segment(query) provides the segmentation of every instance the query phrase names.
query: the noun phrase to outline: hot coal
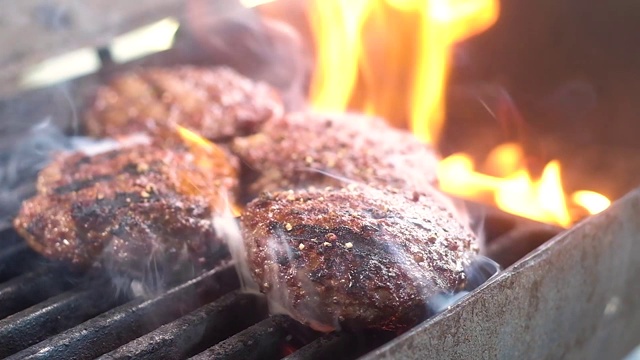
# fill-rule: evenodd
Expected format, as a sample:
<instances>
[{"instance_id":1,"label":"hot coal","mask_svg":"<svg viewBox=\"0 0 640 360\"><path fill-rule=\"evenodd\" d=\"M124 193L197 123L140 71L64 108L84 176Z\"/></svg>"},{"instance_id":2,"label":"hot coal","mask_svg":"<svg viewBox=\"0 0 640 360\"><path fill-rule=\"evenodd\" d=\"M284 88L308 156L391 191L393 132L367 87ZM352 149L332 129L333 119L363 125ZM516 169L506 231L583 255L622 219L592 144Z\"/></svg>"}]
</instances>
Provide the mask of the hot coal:
<instances>
[{"instance_id":1,"label":"hot coal","mask_svg":"<svg viewBox=\"0 0 640 360\"><path fill-rule=\"evenodd\" d=\"M98 137L113 137L127 135L133 133L153 133L168 124L175 124L183 126L209 139L222 140L255 132L262 123L282 113L283 105L277 92L265 83L256 83L226 67L210 68L187 66L168 68L149 68L120 75L98 91L96 98L86 115L85 125L87 134Z\"/></svg>"},{"instance_id":2,"label":"hot coal","mask_svg":"<svg viewBox=\"0 0 640 360\"><path fill-rule=\"evenodd\" d=\"M341 189L306 190L263 194L248 205L241 221L251 275L271 301L297 320L318 330L327 331L344 326L348 328L376 328L390 330L403 330L415 325L433 313L430 307L430 299L442 293L449 294L463 289L468 281L465 271L478 251L476 238L437 197L430 193L407 193L389 188L383 189L352 185Z\"/></svg>"},{"instance_id":3,"label":"hot coal","mask_svg":"<svg viewBox=\"0 0 640 360\"><path fill-rule=\"evenodd\" d=\"M284 117L267 122L259 133L245 138L237 138L232 145L234 151L255 174L256 180L248 184L248 190L252 197L263 191L287 190L309 186L344 185L345 180L394 187L399 189L420 190L431 189L436 180L437 157L434 150L421 142L408 132L392 128L381 119L355 114L292 113Z\"/></svg>"},{"instance_id":4,"label":"hot coal","mask_svg":"<svg viewBox=\"0 0 640 360\"><path fill-rule=\"evenodd\" d=\"M229 210L228 203L232 201L237 183L236 170L231 160L221 151L212 155L205 164L186 148L169 149L147 144L129 146L96 155L88 155L81 152L62 154L40 172L37 184L38 194L24 203L14 222L15 228L33 249L51 259L60 260L79 267L88 267L98 262L109 269L143 279L148 277L153 281L164 272L174 270L183 265L201 269L211 257L216 258L223 249L221 240L215 230L215 217Z\"/></svg>"}]
</instances>

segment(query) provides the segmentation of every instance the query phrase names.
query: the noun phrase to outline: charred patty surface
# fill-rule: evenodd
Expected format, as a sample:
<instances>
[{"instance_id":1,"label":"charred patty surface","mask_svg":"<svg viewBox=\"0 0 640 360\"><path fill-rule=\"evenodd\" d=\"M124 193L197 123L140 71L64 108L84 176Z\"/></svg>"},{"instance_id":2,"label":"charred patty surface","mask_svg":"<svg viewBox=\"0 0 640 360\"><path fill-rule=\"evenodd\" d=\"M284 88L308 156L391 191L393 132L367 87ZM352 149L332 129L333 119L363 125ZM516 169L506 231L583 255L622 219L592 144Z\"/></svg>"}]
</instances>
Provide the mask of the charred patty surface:
<instances>
[{"instance_id":1,"label":"charred patty surface","mask_svg":"<svg viewBox=\"0 0 640 360\"><path fill-rule=\"evenodd\" d=\"M465 285L464 268L478 251L475 237L435 196L410 194L390 189L377 189L352 185L341 189L305 190L263 194L248 205L241 222L250 271L261 289L271 300L285 309L298 320L319 330L332 330L340 324L351 327L402 330L413 326L430 314L429 300L434 294L454 292Z\"/></svg>"},{"instance_id":2,"label":"charred patty surface","mask_svg":"<svg viewBox=\"0 0 640 360\"><path fill-rule=\"evenodd\" d=\"M183 126L211 140L223 140L234 136L254 133L262 123L275 116L280 116L283 110L283 105L276 91L264 83L254 82L225 67L207 68L184 66L168 68L150 68L121 75L99 90L94 102L86 114L85 126L88 134L97 137L110 137L126 135L136 132L154 132L159 125L171 123Z\"/></svg>"},{"instance_id":3,"label":"charred patty surface","mask_svg":"<svg viewBox=\"0 0 640 360\"><path fill-rule=\"evenodd\" d=\"M395 187L400 189L419 190L429 189L436 180L437 158L433 149L419 141L410 133L390 127L383 120L362 115L344 114L294 113L267 122L259 133L248 137L234 139L232 149L250 169L255 172L257 179L248 185L249 193L254 196L263 191L276 191L309 186L344 185L346 181Z\"/></svg>"},{"instance_id":4,"label":"charred patty surface","mask_svg":"<svg viewBox=\"0 0 640 360\"><path fill-rule=\"evenodd\" d=\"M221 242L214 229L214 214L226 209L227 201L232 200L237 183L236 169L222 151L208 163L203 163L186 149L166 149L151 145L135 145L92 156L77 152L60 156L38 174L38 195L24 202L14 224L16 229L34 249L49 258L66 261L79 266L87 266L100 262L116 269L137 275L153 264L170 264L186 257L196 265L219 247Z\"/></svg>"}]
</instances>

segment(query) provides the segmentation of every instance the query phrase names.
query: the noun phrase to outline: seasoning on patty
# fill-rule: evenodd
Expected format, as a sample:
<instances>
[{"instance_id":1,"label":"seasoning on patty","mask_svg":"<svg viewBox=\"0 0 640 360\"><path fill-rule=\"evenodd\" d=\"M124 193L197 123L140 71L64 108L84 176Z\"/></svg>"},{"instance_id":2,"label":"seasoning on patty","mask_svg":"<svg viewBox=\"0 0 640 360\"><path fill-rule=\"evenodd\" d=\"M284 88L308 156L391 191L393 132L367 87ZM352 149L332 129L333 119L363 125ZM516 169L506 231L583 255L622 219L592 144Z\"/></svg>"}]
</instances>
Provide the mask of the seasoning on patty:
<instances>
[{"instance_id":1,"label":"seasoning on patty","mask_svg":"<svg viewBox=\"0 0 640 360\"><path fill-rule=\"evenodd\" d=\"M272 302L285 309L295 319L318 330L327 331L343 326L355 328L377 328L391 330L404 330L418 323L433 313L430 307L430 298L443 293L452 293L464 287L466 280L464 269L478 252L477 239L435 195L424 194L419 196L393 189L379 189L358 185L351 185L338 189L333 188L265 193L248 204L241 221L249 269L253 278Z\"/></svg>"},{"instance_id":2,"label":"seasoning on patty","mask_svg":"<svg viewBox=\"0 0 640 360\"><path fill-rule=\"evenodd\" d=\"M281 118L273 119L265 124L259 133L247 137L235 139L232 146L234 152L254 175L255 180L247 184L249 196L257 196L260 192L292 189L310 186L345 185L345 180L373 185L390 186L400 189L430 191L436 180L437 157L433 149L419 141L410 133L390 127L383 120L362 115L347 114L293 113Z\"/></svg>"},{"instance_id":3,"label":"seasoning on patty","mask_svg":"<svg viewBox=\"0 0 640 360\"><path fill-rule=\"evenodd\" d=\"M225 67L208 68L204 67L181 66L166 68L149 68L121 75L112 80L109 84L99 89L96 98L86 114L85 125L88 134L97 137L115 137L138 132L153 133L160 127L169 123L183 126L211 140L221 141L240 135L252 134L266 121L283 113L283 106L278 93L265 83L254 82Z\"/></svg>"},{"instance_id":4,"label":"seasoning on patty","mask_svg":"<svg viewBox=\"0 0 640 360\"><path fill-rule=\"evenodd\" d=\"M153 144L127 146L97 155L89 155L79 152L60 155L39 174L37 195L25 201L14 223L16 229L32 248L47 257L84 267L99 263L134 276L140 276L151 266L173 266L186 259L195 266L204 263L223 243L214 228L216 214L227 210L229 202L233 201L237 185L236 168L232 158L210 143L206 159L187 147L163 148Z\"/></svg>"}]
</instances>

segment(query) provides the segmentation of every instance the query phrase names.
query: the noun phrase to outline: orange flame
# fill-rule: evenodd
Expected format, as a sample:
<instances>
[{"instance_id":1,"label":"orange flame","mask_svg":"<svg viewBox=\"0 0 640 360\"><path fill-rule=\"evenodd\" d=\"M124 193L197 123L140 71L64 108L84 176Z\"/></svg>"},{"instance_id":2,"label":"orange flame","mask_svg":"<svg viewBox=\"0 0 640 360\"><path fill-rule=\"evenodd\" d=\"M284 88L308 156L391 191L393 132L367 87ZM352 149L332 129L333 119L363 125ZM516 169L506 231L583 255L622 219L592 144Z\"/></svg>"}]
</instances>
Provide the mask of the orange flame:
<instances>
[{"instance_id":1,"label":"orange flame","mask_svg":"<svg viewBox=\"0 0 640 360\"><path fill-rule=\"evenodd\" d=\"M362 76L367 97L363 101L363 110L388 117L395 108L403 108L405 112L402 116L409 119L413 132L425 142L434 143L437 139L443 123L444 115L442 96L449 62L451 45L455 42L484 30L496 21L498 12L498 0L314 0L311 4L311 23L317 45L317 63L311 87L311 102L315 108L323 110L345 110L352 101L358 78ZM412 81L407 85L397 79L406 77L407 58L414 64L410 77ZM401 98L390 102L384 100L385 95L389 98L396 98L400 92ZM378 49L381 45L390 47L389 52ZM384 64L380 64L379 56L384 56ZM381 75L381 66L387 70ZM406 92L408 86L411 91Z\"/></svg>"},{"instance_id":2,"label":"orange flame","mask_svg":"<svg viewBox=\"0 0 640 360\"><path fill-rule=\"evenodd\" d=\"M216 169L219 171L225 169L230 172L230 176L235 176L235 169L227 163L227 156L219 146L196 133L184 127L178 125L175 128L177 134L180 139L188 148L190 152L194 157L198 167L211 170ZM242 205L235 203L230 203L230 212L236 217L241 215L243 211ZM188 179L184 181L188 184Z\"/></svg>"},{"instance_id":3,"label":"orange flame","mask_svg":"<svg viewBox=\"0 0 640 360\"><path fill-rule=\"evenodd\" d=\"M496 205L503 210L521 216L544 222L550 222L566 227L571 225L572 221L565 200L564 192L561 185L560 168L559 162L553 161L547 164L539 180L534 181L528 172L521 164L521 149L516 144L507 144L495 149L493 154L495 166L506 172L503 177L496 177L480 173L475 171L472 159L467 154L454 154L444 159L439 165L438 172L441 189L446 192L474 199L485 197L492 198ZM501 168L500 164L506 165Z\"/></svg>"},{"instance_id":4,"label":"orange flame","mask_svg":"<svg viewBox=\"0 0 640 360\"><path fill-rule=\"evenodd\" d=\"M316 69L311 83L310 102L319 110L339 111L350 108L385 117L396 126L409 127L417 137L426 143L437 144L444 120L443 93L450 63L452 44L485 30L498 19L498 0L312 0L310 4L310 23L316 42ZM493 176L477 171L471 157L465 154L454 154L441 161L438 170L439 183L443 191L459 196L493 203L505 211L541 221L569 227L574 220L569 209L568 201L584 208L591 214L604 210L610 201L600 193L580 191L567 198L562 186L559 161L552 161L547 164L540 179L533 179L525 165L523 150L516 144L505 144L495 149L486 163Z\"/></svg>"},{"instance_id":5,"label":"orange flame","mask_svg":"<svg viewBox=\"0 0 640 360\"><path fill-rule=\"evenodd\" d=\"M223 150L217 145L198 134L182 126L176 126L176 130L177 134L183 142L189 149L191 154L193 154L199 167L210 169L224 165L220 163L220 159L225 160L226 158Z\"/></svg>"},{"instance_id":6,"label":"orange flame","mask_svg":"<svg viewBox=\"0 0 640 360\"><path fill-rule=\"evenodd\" d=\"M468 198L493 201L501 210L543 222L552 223L566 227L570 226L574 221L569 210L570 204L565 195L562 184L559 162L555 160L548 163L545 167L540 178L536 180L532 179L524 164L524 153L519 145L509 143L496 147L488 157L485 168L499 176L491 176L476 171L472 158L465 154L454 154L439 162L438 175L441 189L446 192ZM580 190L573 193L571 197L571 205L580 206L590 214L596 214L606 209L612 203L603 195L589 190Z\"/></svg>"}]
</instances>

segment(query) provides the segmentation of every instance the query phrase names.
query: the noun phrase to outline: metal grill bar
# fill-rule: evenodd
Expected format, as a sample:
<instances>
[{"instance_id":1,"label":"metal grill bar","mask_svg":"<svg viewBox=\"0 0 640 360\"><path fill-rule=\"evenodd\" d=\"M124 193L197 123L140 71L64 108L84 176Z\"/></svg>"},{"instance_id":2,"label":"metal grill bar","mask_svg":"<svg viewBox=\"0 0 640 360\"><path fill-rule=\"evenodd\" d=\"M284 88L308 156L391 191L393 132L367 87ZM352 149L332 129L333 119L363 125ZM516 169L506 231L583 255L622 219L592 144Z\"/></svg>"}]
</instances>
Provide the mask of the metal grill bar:
<instances>
[{"instance_id":1,"label":"metal grill bar","mask_svg":"<svg viewBox=\"0 0 640 360\"><path fill-rule=\"evenodd\" d=\"M101 357L101 359L180 359L203 350L202 344L214 344L240 331L267 316L267 306L263 298L258 296L239 293L235 291L218 300L204 306L181 318L163 326L150 333L135 340Z\"/></svg>"},{"instance_id":2,"label":"metal grill bar","mask_svg":"<svg viewBox=\"0 0 640 360\"><path fill-rule=\"evenodd\" d=\"M325 335L310 343L284 358L282 360L322 360L326 359L339 360L347 360L354 359L376 348L393 339L396 335L390 332L369 332L361 334L357 334L346 332L339 332Z\"/></svg>"},{"instance_id":3,"label":"metal grill bar","mask_svg":"<svg viewBox=\"0 0 640 360\"><path fill-rule=\"evenodd\" d=\"M39 342L49 337L74 326L114 307L122 303L122 297L115 296L116 290L108 281L93 282L91 288L78 288L49 299L44 302L8 317L0 321L0 358L3 358ZM58 319L56 322L51 319Z\"/></svg>"},{"instance_id":4,"label":"metal grill bar","mask_svg":"<svg viewBox=\"0 0 640 360\"><path fill-rule=\"evenodd\" d=\"M280 315L276 315L264 320L257 324L189 359L192 360L206 360L210 359L225 360L260 360L279 359L282 355L283 347L289 335L287 331L287 325L293 321L288 317Z\"/></svg>"},{"instance_id":5,"label":"metal grill bar","mask_svg":"<svg viewBox=\"0 0 640 360\"><path fill-rule=\"evenodd\" d=\"M72 286L69 273L63 269L58 267L51 267L47 266L23 275L13 278L0 286L0 318L1 319L13 314L50 297L58 294L71 288Z\"/></svg>"},{"instance_id":6,"label":"metal grill bar","mask_svg":"<svg viewBox=\"0 0 640 360\"><path fill-rule=\"evenodd\" d=\"M6 245L6 249L0 252L0 283L4 282L10 279L38 266L37 264L46 262L28 247L26 243L21 242L10 245ZM0 238L4 242L1 235Z\"/></svg>"},{"instance_id":7,"label":"metal grill bar","mask_svg":"<svg viewBox=\"0 0 640 360\"><path fill-rule=\"evenodd\" d=\"M474 225L474 228L482 228L486 242L485 255L498 263L504 268L509 267L524 256L537 248L544 243L564 230L563 228L553 225L540 223L536 221L503 212L495 208L491 208L467 201L465 203L471 214L475 214L477 219L480 223Z\"/></svg>"},{"instance_id":8,"label":"metal grill bar","mask_svg":"<svg viewBox=\"0 0 640 360\"><path fill-rule=\"evenodd\" d=\"M160 326L181 316L197 307L200 303L212 300L239 287L239 283L232 263L228 263L223 267L212 270L161 295L149 299L139 298L90 320L78 326L46 340L19 353L13 355L8 359L93 359L155 329Z\"/></svg>"},{"instance_id":9,"label":"metal grill bar","mask_svg":"<svg viewBox=\"0 0 640 360\"><path fill-rule=\"evenodd\" d=\"M355 349L350 345L354 344L357 340L355 335L347 332L339 332L325 335L303 347L290 355L286 356L283 360L320 360L329 358L333 360L338 360L357 357L357 355L354 351Z\"/></svg>"},{"instance_id":10,"label":"metal grill bar","mask_svg":"<svg viewBox=\"0 0 640 360\"><path fill-rule=\"evenodd\" d=\"M510 266L527 254L531 252L543 244L549 239L558 234L561 230L549 225L525 226L519 227L508 232L497 238L488 245L486 253L491 258L500 264L505 268ZM518 241L522 239L527 239L527 241Z\"/></svg>"}]
</instances>

